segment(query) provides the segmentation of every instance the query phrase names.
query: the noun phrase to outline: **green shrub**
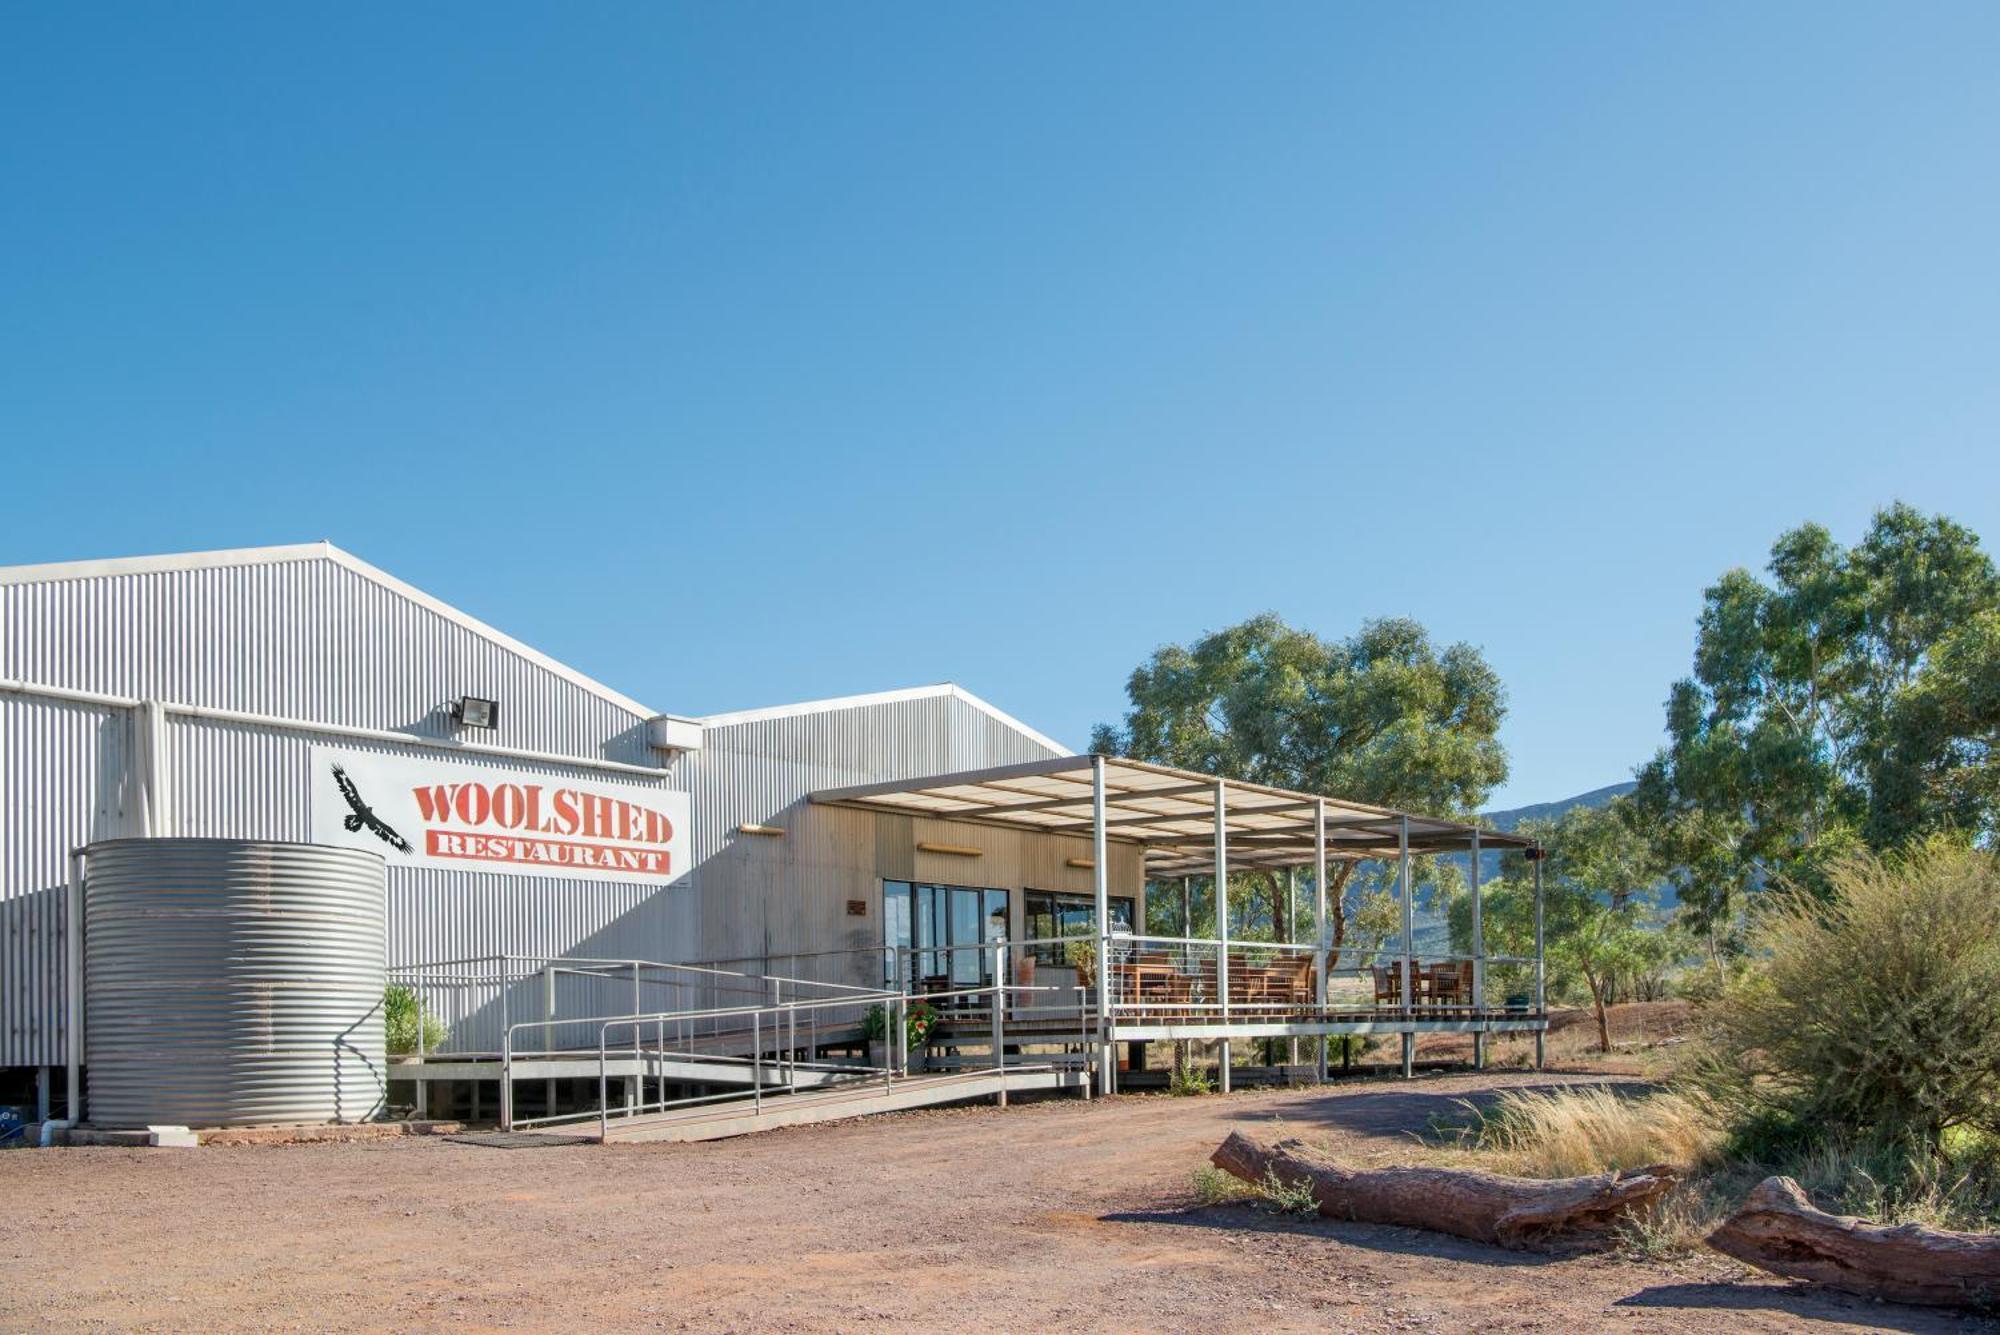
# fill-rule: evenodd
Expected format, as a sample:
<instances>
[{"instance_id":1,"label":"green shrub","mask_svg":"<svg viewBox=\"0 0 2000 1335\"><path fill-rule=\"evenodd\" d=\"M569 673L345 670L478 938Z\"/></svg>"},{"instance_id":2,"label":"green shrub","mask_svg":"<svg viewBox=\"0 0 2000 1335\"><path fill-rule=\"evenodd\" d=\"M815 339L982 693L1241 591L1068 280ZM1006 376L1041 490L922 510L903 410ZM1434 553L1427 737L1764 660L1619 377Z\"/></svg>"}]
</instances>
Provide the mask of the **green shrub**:
<instances>
[{"instance_id":1,"label":"green shrub","mask_svg":"<svg viewBox=\"0 0 2000 1335\"><path fill-rule=\"evenodd\" d=\"M1311 1182L1303 1177L1289 1184L1279 1177L1274 1169L1268 1169L1264 1177L1255 1187L1256 1192L1266 1205L1282 1213L1304 1215L1317 1214L1317 1203Z\"/></svg>"},{"instance_id":2,"label":"green shrub","mask_svg":"<svg viewBox=\"0 0 2000 1335\"><path fill-rule=\"evenodd\" d=\"M1177 1065L1172 1071L1168 1087L1171 1094L1177 1096L1198 1096L1213 1093L1218 1086L1205 1070L1189 1063Z\"/></svg>"},{"instance_id":3,"label":"green shrub","mask_svg":"<svg viewBox=\"0 0 2000 1335\"><path fill-rule=\"evenodd\" d=\"M1740 1153L1764 1158L1785 1140L1911 1145L1934 1155L1956 1129L2000 1137L2000 863L1988 853L1938 841L1889 859L1861 853L1835 862L1827 870L1830 898L1823 900L1799 890L1773 890L1752 927L1753 965L1706 1011L1707 1031L1684 1072L1691 1087L1712 1101L1738 1136Z\"/></svg>"},{"instance_id":4,"label":"green shrub","mask_svg":"<svg viewBox=\"0 0 2000 1335\"><path fill-rule=\"evenodd\" d=\"M418 995L412 988L402 985L390 985L384 990L383 1001L386 1051L393 1056L418 1052L421 1032L423 1052L436 1052L442 1047L446 1038L446 1027L433 1013L421 1012Z\"/></svg>"},{"instance_id":5,"label":"green shrub","mask_svg":"<svg viewBox=\"0 0 2000 1335\"><path fill-rule=\"evenodd\" d=\"M1251 1194L1251 1189L1239 1179L1211 1165L1204 1164L1194 1169L1191 1175L1191 1183L1199 1204L1209 1206L1240 1201Z\"/></svg>"}]
</instances>

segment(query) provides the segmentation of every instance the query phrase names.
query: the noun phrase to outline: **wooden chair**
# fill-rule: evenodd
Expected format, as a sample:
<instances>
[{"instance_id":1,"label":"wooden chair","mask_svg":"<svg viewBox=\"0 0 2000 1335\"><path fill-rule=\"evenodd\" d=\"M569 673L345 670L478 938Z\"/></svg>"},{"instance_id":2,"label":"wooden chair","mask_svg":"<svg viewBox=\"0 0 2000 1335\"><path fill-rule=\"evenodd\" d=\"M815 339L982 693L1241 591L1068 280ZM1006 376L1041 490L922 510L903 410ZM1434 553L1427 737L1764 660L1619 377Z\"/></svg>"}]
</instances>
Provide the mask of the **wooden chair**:
<instances>
[{"instance_id":1,"label":"wooden chair","mask_svg":"<svg viewBox=\"0 0 2000 1335\"><path fill-rule=\"evenodd\" d=\"M1374 985L1374 1001L1377 1006L1387 1005L1395 1007L1402 1004L1400 967L1377 965L1371 968Z\"/></svg>"}]
</instances>

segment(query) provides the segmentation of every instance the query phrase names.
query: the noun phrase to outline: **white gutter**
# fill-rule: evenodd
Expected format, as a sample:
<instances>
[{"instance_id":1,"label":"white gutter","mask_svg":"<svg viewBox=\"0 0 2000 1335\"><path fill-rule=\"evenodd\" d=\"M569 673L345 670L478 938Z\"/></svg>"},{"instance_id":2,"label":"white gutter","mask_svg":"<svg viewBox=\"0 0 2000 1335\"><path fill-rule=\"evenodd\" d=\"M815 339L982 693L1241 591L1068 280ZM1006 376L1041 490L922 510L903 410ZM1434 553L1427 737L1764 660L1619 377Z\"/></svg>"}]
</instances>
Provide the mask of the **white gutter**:
<instances>
[{"instance_id":1,"label":"white gutter","mask_svg":"<svg viewBox=\"0 0 2000 1335\"><path fill-rule=\"evenodd\" d=\"M670 771L659 767L512 748L482 743L449 741L396 731L205 707L170 701L151 701L0 678L0 693L18 694L111 708L136 709L145 706L164 714L293 731L362 739L425 748L452 754L466 754L586 768L658 779L670 777ZM158 789L150 795L155 807L162 805Z\"/></svg>"}]
</instances>

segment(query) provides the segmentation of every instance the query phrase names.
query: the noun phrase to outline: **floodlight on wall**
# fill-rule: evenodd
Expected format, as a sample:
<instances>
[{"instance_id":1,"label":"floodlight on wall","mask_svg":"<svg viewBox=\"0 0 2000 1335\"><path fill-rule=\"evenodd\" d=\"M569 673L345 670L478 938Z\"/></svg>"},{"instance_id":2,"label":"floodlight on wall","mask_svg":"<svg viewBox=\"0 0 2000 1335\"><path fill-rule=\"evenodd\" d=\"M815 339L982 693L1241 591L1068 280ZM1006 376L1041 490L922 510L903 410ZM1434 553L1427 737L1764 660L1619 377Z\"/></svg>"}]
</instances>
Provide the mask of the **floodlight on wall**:
<instances>
[{"instance_id":1,"label":"floodlight on wall","mask_svg":"<svg viewBox=\"0 0 2000 1335\"><path fill-rule=\"evenodd\" d=\"M982 857L985 850L976 847L928 842L918 842L915 846L918 851L936 854L964 857Z\"/></svg>"},{"instance_id":2,"label":"floodlight on wall","mask_svg":"<svg viewBox=\"0 0 2000 1335\"><path fill-rule=\"evenodd\" d=\"M450 708L452 718L460 727L491 729L497 727L498 711L498 701L470 696L464 696L453 702Z\"/></svg>"}]
</instances>

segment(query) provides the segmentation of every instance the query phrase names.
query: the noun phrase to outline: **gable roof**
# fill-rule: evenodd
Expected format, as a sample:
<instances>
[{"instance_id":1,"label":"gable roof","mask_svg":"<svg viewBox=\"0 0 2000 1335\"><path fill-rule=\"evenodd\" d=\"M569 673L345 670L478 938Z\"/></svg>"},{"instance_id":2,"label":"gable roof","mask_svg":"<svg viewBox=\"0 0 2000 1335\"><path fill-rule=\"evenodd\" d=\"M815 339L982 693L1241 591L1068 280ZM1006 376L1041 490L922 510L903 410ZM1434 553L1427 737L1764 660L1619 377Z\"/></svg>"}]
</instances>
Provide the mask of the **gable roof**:
<instances>
[{"instance_id":1,"label":"gable roof","mask_svg":"<svg viewBox=\"0 0 2000 1335\"><path fill-rule=\"evenodd\" d=\"M491 642L615 706L641 718L654 718L662 713L611 688L324 540L311 543L0 567L0 586L138 574L161 573L327 559Z\"/></svg>"},{"instance_id":2,"label":"gable roof","mask_svg":"<svg viewBox=\"0 0 2000 1335\"><path fill-rule=\"evenodd\" d=\"M706 727L798 717L805 715L924 699L953 698L980 712L1061 757L1076 754L1058 742L954 683L946 682L922 686L773 706L707 716L698 720Z\"/></svg>"}]
</instances>

